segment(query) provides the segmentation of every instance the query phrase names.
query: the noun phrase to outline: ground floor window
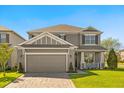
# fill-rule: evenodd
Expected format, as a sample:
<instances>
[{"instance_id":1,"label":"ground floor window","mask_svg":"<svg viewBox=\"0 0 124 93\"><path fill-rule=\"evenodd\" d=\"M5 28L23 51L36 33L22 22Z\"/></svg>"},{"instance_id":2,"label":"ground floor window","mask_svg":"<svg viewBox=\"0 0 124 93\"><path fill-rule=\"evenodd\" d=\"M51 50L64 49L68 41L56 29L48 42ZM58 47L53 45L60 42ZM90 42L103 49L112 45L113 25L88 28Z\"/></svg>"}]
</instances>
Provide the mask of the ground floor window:
<instances>
[{"instance_id":1,"label":"ground floor window","mask_svg":"<svg viewBox=\"0 0 124 93\"><path fill-rule=\"evenodd\" d=\"M85 54L84 52L84 61L87 63L93 63L94 62L95 54L90 52L86 52Z\"/></svg>"}]
</instances>

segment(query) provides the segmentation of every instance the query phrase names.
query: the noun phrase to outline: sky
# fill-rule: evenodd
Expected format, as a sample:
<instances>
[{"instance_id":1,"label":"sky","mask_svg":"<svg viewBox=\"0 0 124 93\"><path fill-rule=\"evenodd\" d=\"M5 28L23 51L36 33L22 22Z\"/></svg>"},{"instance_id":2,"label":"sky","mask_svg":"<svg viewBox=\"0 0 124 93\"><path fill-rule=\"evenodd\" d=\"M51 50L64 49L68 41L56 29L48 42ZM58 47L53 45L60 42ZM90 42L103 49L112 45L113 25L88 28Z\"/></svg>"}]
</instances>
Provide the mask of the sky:
<instances>
[{"instance_id":1,"label":"sky","mask_svg":"<svg viewBox=\"0 0 124 93\"><path fill-rule=\"evenodd\" d=\"M53 6L54 5L48 6L43 5L39 6L28 6L30 5L26 6L22 5L23 6L2 6L1 4L0 9L0 25L4 26L13 30L19 34L23 37L27 39L28 39L28 37L27 32L32 30L41 28L54 25L62 24L75 25L73 26L85 27L92 26L98 29L103 32L104 32L101 37L101 39L105 39L111 37L117 39L122 43L122 48L124 45L124 6L105 6L97 5L99 6L88 5L90 6L85 5L79 6L80 5L62 6L63 5Z\"/></svg>"}]
</instances>

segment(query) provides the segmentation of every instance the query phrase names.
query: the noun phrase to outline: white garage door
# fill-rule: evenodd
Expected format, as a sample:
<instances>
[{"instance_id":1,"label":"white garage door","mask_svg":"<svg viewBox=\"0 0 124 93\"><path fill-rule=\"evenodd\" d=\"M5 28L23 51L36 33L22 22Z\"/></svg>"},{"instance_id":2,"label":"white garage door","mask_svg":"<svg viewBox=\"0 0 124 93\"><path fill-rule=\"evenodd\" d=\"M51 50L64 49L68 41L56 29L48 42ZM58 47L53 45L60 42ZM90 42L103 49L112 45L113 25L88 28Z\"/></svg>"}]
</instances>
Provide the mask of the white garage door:
<instances>
[{"instance_id":1,"label":"white garage door","mask_svg":"<svg viewBox=\"0 0 124 93\"><path fill-rule=\"evenodd\" d=\"M66 55L61 55L59 54L60 55L55 54L57 55L51 54L46 54L48 55L41 54L39 55L27 55L26 58L26 72L66 72Z\"/></svg>"}]
</instances>

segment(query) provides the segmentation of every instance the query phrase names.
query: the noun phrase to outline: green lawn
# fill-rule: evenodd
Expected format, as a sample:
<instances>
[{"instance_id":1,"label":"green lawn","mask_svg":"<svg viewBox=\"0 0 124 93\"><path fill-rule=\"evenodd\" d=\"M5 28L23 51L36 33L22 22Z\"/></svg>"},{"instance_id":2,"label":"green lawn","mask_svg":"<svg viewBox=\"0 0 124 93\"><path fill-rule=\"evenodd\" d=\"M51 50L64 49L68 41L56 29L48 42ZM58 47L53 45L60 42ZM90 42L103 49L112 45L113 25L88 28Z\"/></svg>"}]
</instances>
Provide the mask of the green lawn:
<instances>
[{"instance_id":1,"label":"green lawn","mask_svg":"<svg viewBox=\"0 0 124 93\"><path fill-rule=\"evenodd\" d=\"M18 77L22 75L21 73L13 72L8 72L6 73L6 77L3 77L3 73L1 71L0 73L0 88L4 87L13 81Z\"/></svg>"},{"instance_id":2,"label":"green lawn","mask_svg":"<svg viewBox=\"0 0 124 93\"><path fill-rule=\"evenodd\" d=\"M77 88L124 88L124 67L123 69L124 65L124 64L121 64L120 68L114 71L110 70L87 70L86 73L88 74L70 74L70 77Z\"/></svg>"}]
</instances>

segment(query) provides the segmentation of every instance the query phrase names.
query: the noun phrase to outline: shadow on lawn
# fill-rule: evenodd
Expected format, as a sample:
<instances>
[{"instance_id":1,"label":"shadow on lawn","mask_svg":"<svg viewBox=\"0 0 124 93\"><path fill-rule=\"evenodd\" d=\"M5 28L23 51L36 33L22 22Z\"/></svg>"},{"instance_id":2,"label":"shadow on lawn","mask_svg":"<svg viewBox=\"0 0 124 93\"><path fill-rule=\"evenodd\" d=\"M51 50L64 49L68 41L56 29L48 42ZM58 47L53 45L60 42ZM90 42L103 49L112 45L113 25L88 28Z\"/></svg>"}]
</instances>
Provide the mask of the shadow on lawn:
<instances>
[{"instance_id":1,"label":"shadow on lawn","mask_svg":"<svg viewBox=\"0 0 124 93\"><path fill-rule=\"evenodd\" d=\"M119 68L114 70L112 71L124 71L124 68Z\"/></svg>"},{"instance_id":2,"label":"shadow on lawn","mask_svg":"<svg viewBox=\"0 0 124 93\"><path fill-rule=\"evenodd\" d=\"M75 74L77 75L73 74L70 74L72 80L73 79L85 77L96 75L99 75L90 71L86 71L85 70L86 74Z\"/></svg>"}]
</instances>

